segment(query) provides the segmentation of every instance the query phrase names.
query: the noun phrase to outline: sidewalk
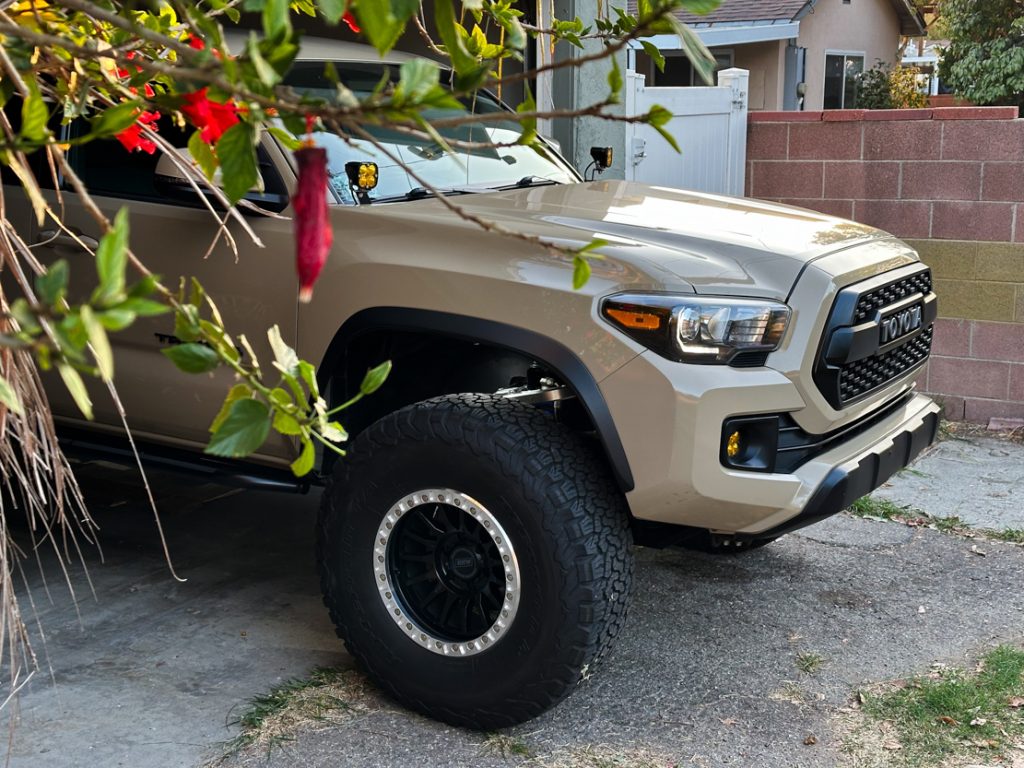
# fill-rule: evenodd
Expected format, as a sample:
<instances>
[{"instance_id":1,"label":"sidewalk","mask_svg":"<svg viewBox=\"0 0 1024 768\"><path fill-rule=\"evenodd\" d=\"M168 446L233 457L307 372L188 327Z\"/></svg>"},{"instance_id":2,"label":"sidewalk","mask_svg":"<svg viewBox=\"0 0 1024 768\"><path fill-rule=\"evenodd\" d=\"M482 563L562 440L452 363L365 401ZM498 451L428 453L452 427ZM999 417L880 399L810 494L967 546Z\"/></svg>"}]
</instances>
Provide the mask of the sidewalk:
<instances>
[{"instance_id":1,"label":"sidewalk","mask_svg":"<svg viewBox=\"0 0 1024 768\"><path fill-rule=\"evenodd\" d=\"M1024 443L990 436L950 437L936 445L917 461L913 467L898 474L872 496L889 500L901 506L909 506L937 517L958 517L972 527L1024 530Z\"/></svg>"}]
</instances>

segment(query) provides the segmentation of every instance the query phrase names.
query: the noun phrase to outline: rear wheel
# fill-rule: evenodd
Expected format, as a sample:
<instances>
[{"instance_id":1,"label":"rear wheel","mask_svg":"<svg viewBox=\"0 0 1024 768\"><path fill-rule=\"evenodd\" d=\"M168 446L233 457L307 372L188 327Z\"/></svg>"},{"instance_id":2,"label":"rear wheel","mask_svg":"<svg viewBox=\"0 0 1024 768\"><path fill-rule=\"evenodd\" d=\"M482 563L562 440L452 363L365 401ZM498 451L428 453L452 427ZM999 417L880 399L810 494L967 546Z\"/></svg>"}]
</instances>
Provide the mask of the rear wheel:
<instances>
[{"instance_id":1,"label":"rear wheel","mask_svg":"<svg viewBox=\"0 0 1024 768\"><path fill-rule=\"evenodd\" d=\"M385 417L357 437L348 459L339 463L324 495L318 530L318 556L324 598L341 638L379 684L405 705L452 724L488 729L511 725L538 715L564 698L604 653L624 622L632 570L628 514L623 496L613 484L602 456L585 440L529 406L486 395L458 395L426 401Z\"/></svg>"}]
</instances>

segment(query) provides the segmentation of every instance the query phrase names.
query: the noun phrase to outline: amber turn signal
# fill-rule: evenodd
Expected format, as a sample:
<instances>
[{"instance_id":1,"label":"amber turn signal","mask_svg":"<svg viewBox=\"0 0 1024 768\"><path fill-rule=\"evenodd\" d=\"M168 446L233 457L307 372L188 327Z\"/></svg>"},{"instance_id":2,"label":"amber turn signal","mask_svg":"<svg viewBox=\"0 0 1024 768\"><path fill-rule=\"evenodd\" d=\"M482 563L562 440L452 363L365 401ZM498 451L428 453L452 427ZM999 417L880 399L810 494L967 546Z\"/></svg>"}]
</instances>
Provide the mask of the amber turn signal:
<instances>
[{"instance_id":1,"label":"amber turn signal","mask_svg":"<svg viewBox=\"0 0 1024 768\"><path fill-rule=\"evenodd\" d=\"M656 314L647 312L608 307L605 311L605 314L616 321L625 328L645 330L658 330L661 326L661 318Z\"/></svg>"}]
</instances>

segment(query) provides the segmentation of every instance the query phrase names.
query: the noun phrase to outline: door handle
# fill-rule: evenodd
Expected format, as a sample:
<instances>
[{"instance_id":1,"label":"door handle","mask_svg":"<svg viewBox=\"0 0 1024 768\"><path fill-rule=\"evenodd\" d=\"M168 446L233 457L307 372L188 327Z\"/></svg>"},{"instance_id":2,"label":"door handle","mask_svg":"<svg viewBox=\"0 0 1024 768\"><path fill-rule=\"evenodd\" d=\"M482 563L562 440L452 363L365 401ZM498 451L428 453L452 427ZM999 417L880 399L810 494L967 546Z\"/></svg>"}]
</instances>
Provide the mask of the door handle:
<instances>
[{"instance_id":1,"label":"door handle","mask_svg":"<svg viewBox=\"0 0 1024 768\"><path fill-rule=\"evenodd\" d=\"M98 241L94 238L80 234L73 236L65 232L51 229L47 229L40 232L35 243L39 244L69 246L77 247L83 245L90 249L95 250L98 246Z\"/></svg>"}]
</instances>

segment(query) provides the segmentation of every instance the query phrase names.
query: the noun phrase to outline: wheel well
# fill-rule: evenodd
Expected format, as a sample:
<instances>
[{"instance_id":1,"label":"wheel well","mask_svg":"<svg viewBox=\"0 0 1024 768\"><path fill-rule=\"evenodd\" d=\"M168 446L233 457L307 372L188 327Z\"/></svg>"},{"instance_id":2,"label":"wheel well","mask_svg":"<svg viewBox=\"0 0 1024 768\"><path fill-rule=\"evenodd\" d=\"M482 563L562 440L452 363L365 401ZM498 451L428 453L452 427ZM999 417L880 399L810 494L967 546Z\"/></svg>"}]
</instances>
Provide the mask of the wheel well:
<instances>
[{"instance_id":1,"label":"wheel well","mask_svg":"<svg viewBox=\"0 0 1024 768\"><path fill-rule=\"evenodd\" d=\"M354 436L383 416L408 405L441 395L468 392L492 393L512 385L517 378L525 377L536 361L525 355L483 343L448 337L434 333L380 329L361 333L346 346L330 377L326 393L331 405L344 402L356 394L367 370L387 360L392 362L392 372L380 389L342 412L340 416L347 431Z\"/></svg>"},{"instance_id":2,"label":"wheel well","mask_svg":"<svg viewBox=\"0 0 1024 768\"><path fill-rule=\"evenodd\" d=\"M562 422L578 431L592 433L599 442L621 490L628 493L634 485L626 456L605 399L590 371L575 354L561 343L516 326L434 311L382 307L364 310L348 320L336 335L322 360L319 373L321 391L333 406L354 397L367 370L389 359L394 371L380 389L339 414L339 419L353 437L383 416L405 406L440 395L472 392L491 393L520 384L533 384L542 377L550 378L568 396L543 406ZM334 459L333 454L324 456L323 472L329 471Z\"/></svg>"}]
</instances>

